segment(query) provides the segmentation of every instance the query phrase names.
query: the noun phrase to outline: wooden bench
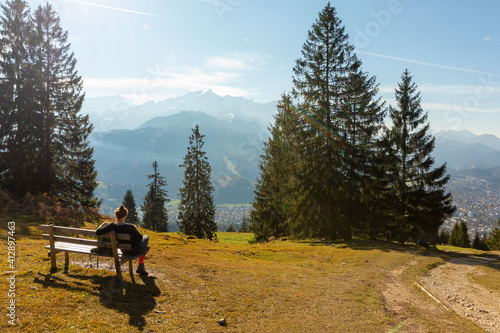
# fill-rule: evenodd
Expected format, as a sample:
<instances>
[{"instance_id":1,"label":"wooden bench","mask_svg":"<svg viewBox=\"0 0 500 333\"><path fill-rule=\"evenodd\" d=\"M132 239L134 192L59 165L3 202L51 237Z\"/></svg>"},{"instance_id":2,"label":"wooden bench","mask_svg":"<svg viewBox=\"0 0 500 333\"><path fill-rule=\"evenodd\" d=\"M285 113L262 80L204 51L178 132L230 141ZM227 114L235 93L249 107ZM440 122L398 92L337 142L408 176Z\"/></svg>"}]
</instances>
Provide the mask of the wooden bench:
<instances>
[{"instance_id":1,"label":"wooden bench","mask_svg":"<svg viewBox=\"0 0 500 333\"><path fill-rule=\"evenodd\" d=\"M50 225L41 225L43 231L48 231L48 234L43 234L43 239L49 240L49 245L45 247L50 250L49 254L51 261L51 272L57 272L56 259L56 253L65 252L65 267L64 271L67 272L69 265L69 252L114 258L117 278L122 281L121 266L128 261L129 265L129 271L132 282L135 282L133 272L132 260L139 257L147 252L135 255L131 255L123 254L121 250L131 250L131 244L118 243L118 240L130 240L130 234L116 234L114 230L107 234L99 235L99 237L110 238L112 241L100 241L96 239L97 235L95 230L65 227ZM100 253L95 251L96 247L103 248L109 248L113 250L109 253ZM92 237L95 239L85 238L79 238L80 235ZM59 235L64 233L66 236Z\"/></svg>"}]
</instances>

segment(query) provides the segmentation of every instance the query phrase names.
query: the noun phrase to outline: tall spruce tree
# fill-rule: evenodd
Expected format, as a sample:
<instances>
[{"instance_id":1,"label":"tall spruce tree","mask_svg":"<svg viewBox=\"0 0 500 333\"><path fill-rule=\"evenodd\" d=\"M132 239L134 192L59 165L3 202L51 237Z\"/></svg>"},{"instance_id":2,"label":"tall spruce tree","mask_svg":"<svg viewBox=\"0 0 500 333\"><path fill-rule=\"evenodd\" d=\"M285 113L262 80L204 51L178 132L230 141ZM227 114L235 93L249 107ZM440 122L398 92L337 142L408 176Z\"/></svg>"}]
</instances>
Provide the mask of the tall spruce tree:
<instances>
[{"instance_id":1,"label":"tall spruce tree","mask_svg":"<svg viewBox=\"0 0 500 333\"><path fill-rule=\"evenodd\" d=\"M439 233L438 236L438 243L445 245L449 243L450 238L450 234L447 230L443 228Z\"/></svg>"},{"instance_id":2,"label":"tall spruce tree","mask_svg":"<svg viewBox=\"0 0 500 333\"><path fill-rule=\"evenodd\" d=\"M127 216L128 223L138 225L140 221L138 216L136 203L131 189L129 189L124 196L122 204L123 204L126 209L127 207L128 213L128 218Z\"/></svg>"},{"instance_id":3,"label":"tall spruce tree","mask_svg":"<svg viewBox=\"0 0 500 333\"><path fill-rule=\"evenodd\" d=\"M153 173L146 176L152 181L148 185L148 191L144 198L141 208L143 212L143 227L158 232L168 232L168 213L165 204L170 201L167 196L167 192L165 188L167 184L165 177L160 174L158 170L158 165L156 161L153 164Z\"/></svg>"},{"instance_id":4,"label":"tall spruce tree","mask_svg":"<svg viewBox=\"0 0 500 333\"><path fill-rule=\"evenodd\" d=\"M26 2L18 0L14 0L2 5L3 14L0 24L2 29L0 67L0 93L2 97L0 108L0 133L1 141L0 186L16 195L46 193L72 205L92 207L98 206L99 202L93 193L97 185L97 174L94 168L93 151L88 140L92 127L87 116L79 115L84 97L82 90L82 80L76 70L76 60L67 41L67 33L61 28L59 18L50 5L39 6L33 15L29 15Z\"/></svg>"},{"instance_id":5,"label":"tall spruce tree","mask_svg":"<svg viewBox=\"0 0 500 333\"><path fill-rule=\"evenodd\" d=\"M371 208L366 206L374 201L366 200L367 192L365 186L372 173L376 138L383 126L384 109L382 103L376 97L378 89L374 78L362 71L361 62L354 53L354 47L350 45L344 28L333 7L328 4L312 27L302 50L302 58L297 60L293 76L294 117L301 122L303 135L298 151L301 167L296 176L297 181L296 192L298 211L297 221L310 221L302 223L309 231L310 236L319 235L334 238L351 238L357 221L365 220Z\"/></svg>"},{"instance_id":6,"label":"tall spruce tree","mask_svg":"<svg viewBox=\"0 0 500 333\"><path fill-rule=\"evenodd\" d=\"M429 134L429 125L426 114L421 107L421 98L416 85L406 69L402 76L395 93L397 106L389 108L392 125L387 134L390 146L387 156L388 166L391 168L388 175L394 190L394 200L388 210L390 218L388 237L403 242L412 238L416 238L423 234L432 234L437 236L438 230L445 219L455 211L450 193L445 193L445 186L450 179L446 174L446 163L434 169L434 159L431 154L434 148L435 138Z\"/></svg>"},{"instance_id":7,"label":"tall spruce tree","mask_svg":"<svg viewBox=\"0 0 500 333\"><path fill-rule=\"evenodd\" d=\"M364 236L375 237L379 220L383 214L380 210L381 203L384 199L386 193L385 188L385 183L381 182L383 171L381 164L380 152L382 148L382 144L379 138L385 129L383 122L385 115L385 107L378 96L378 86L375 81L375 77L371 77L361 70L361 63L358 59L353 67L353 71L349 76L345 85L345 92L341 107L345 116L343 127L344 137L346 145L342 155L343 163L342 167L345 178L343 189L346 194L346 205L343 210L346 222L346 229L344 229L344 238L354 233Z\"/></svg>"},{"instance_id":8,"label":"tall spruce tree","mask_svg":"<svg viewBox=\"0 0 500 333\"><path fill-rule=\"evenodd\" d=\"M215 221L215 206L213 200L213 194L214 188L211 182L211 167L203 149L204 143L203 139L205 136L200 134L199 127L197 124L189 138L189 144L187 153L184 158L184 163L179 166L184 168L184 177L183 184L180 189L181 202L179 206L178 223L181 232L188 235L193 235L199 238L206 238L211 239L216 237L217 225Z\"/></svg>"},{"instance_id":9,"label":"tall spruce tree","mask_svg":"<svg viewBox=\"0 0 500 333\"><path fill-rule=\"evenodd\" d=\"M292 135L295 124L294 120L290 118L289 108L291 107L290 96L283 95L281 100L277 106L278 111L273 125L270 129L271 135L267 142L264 142L264 151L259 164L260 176L257 181L254 200L252 204L253 208L251 212L251 223L250 228L254 234L257 241L262 241L272 237L288 236L290 233L290 228L289 223L293 214L293 205L289 205L293 200L290 196L293 179L289 178L292 172L292 168L297 167L297 161L294 160L293 139Z\"/></svg>"},{"instance_id":10,"label":"tall spruce tree","mask_svg":"<svg viewBox=\"0 0 500 333\"><path fill-rule=\"evenodd\" d=\"M240 233L248 233L250 231L249 228L249 224L248 222L249 220L250 219L245 216L243 216L242 220L241 225L238 231Z\"/></svg>"},{"instance_id":11,"label":"tall spruce tree","mask_svg":"<svg viewBox=\"0 0 500 333\"><path fill-rule=\"evenodd\" d=\"M496 251L500 250L500 219L499 217L498 223L498 227L495 227L490 234L485 240L485 242L489 249L492 250Z\"/></svg>"},{"instance_id":12,"label":"tall spruce tree","mask_svg":"<svg viewBox=\"0 0 500 333\"><path fill-rule=\"evenodd\" d=\"M34 123L37 119L33 89L34 84L33 65L30 55L30 44L34 42L33 33L33 26L28 5L24 0L11 0L1 5L2 13L0 20L0 186L16 196L21 196L29 192L34 192L31 187L34 180L33 174L35 159L33 153L37 144L37 138Z\"/></svg>"},{"instance_id":13,"label":"tall spruce tree","mask_svg":"<svg viewBox=\"0 0 500 333\"><path fill-rule=\"evenodd\" d=\"M449 244L453 246L463 247L467 248L471 245L469 236L468 232L468 228L466 222L462 220L459 224L459 222L455 223L454 227L452 229L449 240Z\"/></svg>"},{"instance_id":14,"label":"tall spruce tree","mask_svg":"<svg viewBox=\"0 0 500 333\"><path fill-rule=\"evenodd\" d=\"M38 163L37 176L40 180L38 192L49 193L60 198L65 201L86 206L95 206L99 203L93 193L97 185L97 173L94 168L93 151L88 138L92 130L88 115L84 116L79 114L84 98L82 90L83 82L76 69L76 60L68 42L68 34L60 27L60 20L50 4L38 7L34 14L34 23L37 46L32 50L38 76L37 82L39 124L41 138L37 158Z\"/></svg>"},{"instance_id":15,"label":"tall spruce tree","mask_svg":"<svg viewBox=\"0 0 500 333\"><path fill-rule=\"evenodd\" d=\"M476 231L475 236L472 243L471 247L478 250L487 251L489 250L489 248L485 242L485 237L480 235L478 231Z\"/></svg>"}]
</instances>

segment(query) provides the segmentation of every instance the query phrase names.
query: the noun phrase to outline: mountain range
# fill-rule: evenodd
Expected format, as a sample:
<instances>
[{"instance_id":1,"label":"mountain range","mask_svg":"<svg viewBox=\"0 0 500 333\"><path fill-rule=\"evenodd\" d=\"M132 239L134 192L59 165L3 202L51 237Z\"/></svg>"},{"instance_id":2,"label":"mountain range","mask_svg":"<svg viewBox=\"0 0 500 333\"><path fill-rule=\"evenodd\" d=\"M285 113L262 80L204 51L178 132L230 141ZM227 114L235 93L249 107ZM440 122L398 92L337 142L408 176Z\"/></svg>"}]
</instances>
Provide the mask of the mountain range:
<instances>
[{"instance_id":1,"label":"mountain range","mask_svg":"<svg viewBox=\"0 0 500 333\"><path fill-rule=\"evenodd\" d=\"M199 123L201 134L205 135L205 150L212 168L212 179L215 189L214 197L216 204L229 203L247 203L252 201L255 182L259 174L259 163L262 152L262 144L269 136L268 126L275 112L276 102L261 104L242 98L219 96L209 90L195 92L160 102L150 102L140 105L132 105L124 96L89 98L85 102L81 112L89 114L95 128L90 139L93 147L100 184L96 194L111 206L115 207L117 201L121 201L127 189L132 189L138 205L142 202L148 182L146 175L152 173L152 163L157 160L160 173L167 178L169 197L176 199L183 179L183 170L179 167L186 153L192 128ZM464 174L464 170L481 170L500 166L500 139L493 135L480 135L464 130L460 131L442 131L435 133L436 144L433 152L437 166L446 162L450 175ZM495 172L484 171L471 174L490 174Z\"/></svg>"},{"instance_id":2,"label":"mountain range","mask_svg":"<svg viewBox=\"0 0 500 333\"><path fill-rule=\"evenodd\" d=\"M448 169L461 170L474 168L481 169L493 168L500 165L500 138L490 134L477 135L467 130L455 131L449 130L435 133L436 141L434 152L436 163L441 164L446 162Z\"/></svg>"},{"instance_id":3,"label":"mountain range","mask_svg":"<svg viewBox=\"0 0 500 333\"><path fill-rule=\"evenodd\" d=\"M151 101L138 105L134 105L126 98L122 96L115 96L99 97L86 99L81 110L83 114L88 114L96 132L104 132L115 129L134 129L155 117L172 115L181 111L202 111L213 116L224 120L239 119L256 119L264 126L268 126L275 112L276 102L262 103L256 103L242 97L220 96L210 90L190 92L184 95L158 102Z\"/></svg>"}]
</instances>

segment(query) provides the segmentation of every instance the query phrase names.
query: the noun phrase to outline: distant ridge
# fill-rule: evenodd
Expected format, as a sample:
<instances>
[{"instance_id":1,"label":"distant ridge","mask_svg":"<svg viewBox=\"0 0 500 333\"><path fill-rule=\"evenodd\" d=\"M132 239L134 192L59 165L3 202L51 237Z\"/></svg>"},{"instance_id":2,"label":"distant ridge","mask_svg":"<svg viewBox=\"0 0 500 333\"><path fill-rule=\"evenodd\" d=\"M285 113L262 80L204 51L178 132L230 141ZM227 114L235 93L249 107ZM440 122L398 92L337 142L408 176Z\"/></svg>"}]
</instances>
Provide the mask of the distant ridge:
<instances>
[{"instance_id":1,"label":"distant ridge","mask_svg":"<svg viewBox=\"0 0 500 333\"><path fill-rule=\"evenodd\" d=\"M441 164L446 162L449 168L458 170L474 168L492 168L500 165L500 138L490 134L478 135L466 130L458 131L453 131L441 131L435 134L436 140L434 155L437 163Z\"/></svg>"},{"instance_id":2,"label":"distant ridge","mask_svg":"<svg viewBox=\"0 0 500 333\"><path fill-rule=\"evenodd\" d=\"M500 138L496 137L497 136L491 134L487 134L477 135L467 130L463 130L459 131L447 130L449 131L441 131L436 134L436 138L439 140L446 140L444 139L454 140L466 144L479 143L497 150L500 150Z\"/></svg>"},{"instance_id":3,"label":"distant ridge","mask_svg":"<svg viewBox=\"0 0 500 333\"><path fill-rule=\"evenodd\" d=\"M193 128L196 124L200 125L200 129L205 130L209 129L211 130L215 129L236 131L249 134L255 134L260 132L267 133L267 130L255 119L250 119L246 120L239 118L229 118L221 119L201 111L182 111L172 115L155 117L138 126L137 129L150 127L151 128L162 128L166 129L171 128Z\"/></svg>"},{"instance_id":4,"label":"distant ridge","mask_svg":"<svg viewBox=\"0 0 500 333\"><path fill-rule=\"evenodd\" d=\"M134 129L155 117L172 115L182 111L200 111L218 118L229 120L236 118L243 119L255 119L267 127L272 120L276 110L276 102L262 103L257 103L241 97L220 96L209 90L205 92L201 91L190 92L184 95L158 102L150 101L140 105L135 105L122 96L115 96L91 98L86 99L80 111L84 114L88 114L96 132L105 132L114 129Z\"/></svg>"}]
</instances>

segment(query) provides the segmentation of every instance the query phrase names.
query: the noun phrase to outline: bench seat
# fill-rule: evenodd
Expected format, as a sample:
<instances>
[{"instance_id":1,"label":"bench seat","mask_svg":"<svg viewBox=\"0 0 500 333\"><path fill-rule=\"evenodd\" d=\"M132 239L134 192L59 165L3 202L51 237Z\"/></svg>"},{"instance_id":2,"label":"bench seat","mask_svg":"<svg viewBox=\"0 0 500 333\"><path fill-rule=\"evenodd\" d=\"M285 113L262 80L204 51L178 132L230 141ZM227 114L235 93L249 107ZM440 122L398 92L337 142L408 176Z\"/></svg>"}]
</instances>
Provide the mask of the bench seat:
<instances>
[{"instance_id":1,"label":"bench seat","mask_svg":"<svg viewBox=\"0 0 500 333\"><path fill-rule=\"evenodd\" d=\"M97 254L92 252L92 249L96 248L96 246L86 245L82 244L78 244L63 242L55 242L55 247L56 251L60 252L65 251L77 253L87 254L92 255ZM100 254L100 256L106 256L113 257L112 253L111 255ZM44 248L49 249L50 249L50 245L48 245ZM121 254L121 250L119 248L119 255Z\"/></svg>"}]
</instances>

